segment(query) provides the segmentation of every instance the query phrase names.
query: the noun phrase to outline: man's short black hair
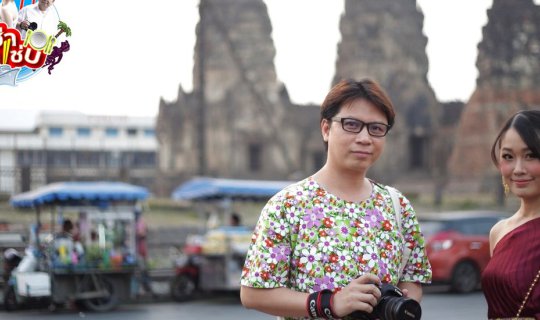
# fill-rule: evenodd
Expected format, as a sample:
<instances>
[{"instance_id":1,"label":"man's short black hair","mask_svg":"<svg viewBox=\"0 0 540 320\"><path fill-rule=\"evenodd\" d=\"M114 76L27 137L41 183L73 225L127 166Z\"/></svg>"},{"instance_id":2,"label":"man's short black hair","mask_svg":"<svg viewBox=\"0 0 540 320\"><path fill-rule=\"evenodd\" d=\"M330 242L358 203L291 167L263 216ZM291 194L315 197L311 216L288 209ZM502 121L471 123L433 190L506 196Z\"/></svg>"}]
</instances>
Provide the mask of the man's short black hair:
<instances>
[{"instance_id":1,"label":"man's short black hair","mask_svg":"<svg viewBox=\"0 0 540 320\"><path fill-rule=\"evenodd\" d=\"M73 229L73 224L71 220L69 219L65 219L62 225L62 230L65 232L71 232Z\"/></svg>"}]
</instances>

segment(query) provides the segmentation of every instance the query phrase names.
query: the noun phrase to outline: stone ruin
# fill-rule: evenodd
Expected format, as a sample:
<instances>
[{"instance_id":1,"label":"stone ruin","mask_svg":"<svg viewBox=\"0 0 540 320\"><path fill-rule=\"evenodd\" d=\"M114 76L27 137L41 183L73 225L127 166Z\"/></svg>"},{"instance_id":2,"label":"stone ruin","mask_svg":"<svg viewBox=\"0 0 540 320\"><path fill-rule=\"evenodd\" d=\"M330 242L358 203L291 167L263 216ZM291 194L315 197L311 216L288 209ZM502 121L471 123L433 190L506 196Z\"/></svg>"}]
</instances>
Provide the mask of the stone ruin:
<instances>
[{"instance_id":1,"label":"stone ruin","mask_svg":"<svg viewBox=\"0 0 540 320\"><path fill-rule=\"evenodd\" d=\"M449 161L450 186L452 190L464 192L493 191L501 188L501 176L491 161L490 152L493 142L504 122L516 111L526 109L540 109L540 8L531 0L514 1L510 0L494 0L492 6L488 11L488 24L483 28L482 39L478 46L478 55L476 64L479 72L476 88L463 110L455 137L455 146Z\"/></svg>"}]
</instances>

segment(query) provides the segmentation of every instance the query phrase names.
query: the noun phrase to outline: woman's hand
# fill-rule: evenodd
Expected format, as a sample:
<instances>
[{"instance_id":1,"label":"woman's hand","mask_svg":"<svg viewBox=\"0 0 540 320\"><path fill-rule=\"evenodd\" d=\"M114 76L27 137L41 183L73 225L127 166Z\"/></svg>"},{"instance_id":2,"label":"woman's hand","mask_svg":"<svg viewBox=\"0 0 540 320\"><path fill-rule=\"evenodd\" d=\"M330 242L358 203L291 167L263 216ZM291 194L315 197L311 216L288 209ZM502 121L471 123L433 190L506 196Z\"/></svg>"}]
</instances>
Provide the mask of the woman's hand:
<instances>
[{"instance_id":1,"label":"woman's hand","mask_svg":"<svg viewBox=\"0 0 540 320\"><path fill-rule=\"evenodd\" d=\"M371 313L377 304L381 294L379 287L381 283L379 278L372 274L366 274L355 279L345 287L343 288L334 295L333 300L332 310L335 315L341 318L355 311L362 311L367 313Z\"/></svg>"}]
</instances>

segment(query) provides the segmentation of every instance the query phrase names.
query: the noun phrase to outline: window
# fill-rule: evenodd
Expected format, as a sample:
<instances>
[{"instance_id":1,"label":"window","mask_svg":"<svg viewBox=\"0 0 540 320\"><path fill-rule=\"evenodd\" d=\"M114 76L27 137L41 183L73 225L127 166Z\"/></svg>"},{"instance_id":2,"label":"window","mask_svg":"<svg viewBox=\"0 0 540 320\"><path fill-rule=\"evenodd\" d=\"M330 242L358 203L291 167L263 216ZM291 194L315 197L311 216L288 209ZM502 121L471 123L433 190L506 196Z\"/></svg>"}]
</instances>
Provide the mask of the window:
<instances>
[{"instance_id":1,"label":"window","mask_svg":"<svg viewBox=\"0 0 540 320\"><path fill-rule=\"evenodd\" d=\"M77 136L82 137L89 137L91 133L91 132L90 128L86 127L80 127L78 128L77 129Z\"/></svg>"},{"instance_id":2,"label":"window","mask_svg":"<svg viewBox=\"0 0 540 320\"><path fill-rule=\"evenodd\" d=\"M76 152L76 162L78 167L99 167L100 163L100 153L98 152Z\"/></svg>"},{"instance_id":3,"label":"window","mask_svg":"<svg viewBox=\"0 0 540 320\"><path fill-rule=\"evenodd\" d=\"M72 157L71 152L67 151L48 151L47 154L47 165L52 168L67 168L71 167L72 159Z\"/></svg>"},{"instance_id":4,"label":"window","mask_svg":"<svg viewBox=\"0 0 540 320\"><path fill-rule=\"evenodd\" d=\"M146 168L152 168L156 166L156 152L124 152L121 156L121 163L123 167Z\"/></svg>"},{"instance_id":5,"label":"window","mask_svg":"<svg viewBox=\"0 0 540 320\"><path fill-rule=\"evenodd\" d=\"M144 136L147 137L154 137L155 135L155 130L153 129L144 129Z\"/></svg>"},{"instance_id":6,"label":"window","mask_svg":"<svg viewBox=\"0 0 540 320\"><path fill-rule=\"evenodd\" d=\"M249 170L253 172L258 171L260 171L262 167L262 155L261 157L262 150L261 146L258 144L250 144L248 148L248 150Z\"/></svg>"},{"instance_id":7,"label":"window","mask_svg":"<svg viewBox=\"0 0 540 320\"><path fill-rule=\"evenodd\" d=\"M52 137L59 137L63 135L63 128L59 127L51 127L47 130L49 131L49 136Z\"/></svg>"},{"instance_id":8,"label":"window","mask_svg":"<svg viewBox=\"0 0 540 320\"><path fill-rule=\"evenodd\" d=\"M135 137L137 134L137 129L135 128L128 128L127 131L127 135L130 137Z\"/></svg>"},{"instance_id":9,"label":"window","mask_svg":"<svg viewBox=\"0 0 540 320\"><path fill-rule=\"evenodd\" d=\"M17 152L17 165L20 166L40 166L45 165L45 157L46 151L34 150L21 150Z\"/></svg>"},{"instance_id":10,"label":"window","mask_svg":"<svg viewBox=\"0 0 540 320\"><path fill-rule=\"evenodd\" d=\"M116 151L112 151L114 152L109 152L105 154L105 162L107 167L118 168L120 165L120 158L121 156L120 152Z\"/></svg>"},{"instance_id":11,"label":"window","mask_svg":"<svg viewBox=\"0 0 540 320\"><path fill-rule=\"evenodd\" d=\"M132 156L132 165L135 167L155 167L156 163L156 156L155 152L134 152Z\"/></svg>"},{"instance_id":12,"label":"window","mask_svg":"<svg viewBox=\"0 0 540 320\"><path fill-rule=\"evenodd\" d=\"M109 127L105 129L105 136L108 137L117 137L119 133L118 129L116 128Z\"/></svg>"}]
</instances>

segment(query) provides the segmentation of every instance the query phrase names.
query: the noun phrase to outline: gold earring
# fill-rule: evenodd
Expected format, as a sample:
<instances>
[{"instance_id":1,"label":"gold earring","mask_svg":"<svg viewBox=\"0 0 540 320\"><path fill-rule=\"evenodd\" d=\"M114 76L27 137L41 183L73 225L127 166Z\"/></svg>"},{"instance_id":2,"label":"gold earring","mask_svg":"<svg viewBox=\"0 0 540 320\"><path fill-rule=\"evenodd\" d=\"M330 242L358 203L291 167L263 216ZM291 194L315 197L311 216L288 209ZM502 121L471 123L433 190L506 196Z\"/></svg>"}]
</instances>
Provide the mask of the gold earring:
<instances>
[{"instance_id":1,"label":"gold earring","mask_svg":"<svg viewBox=\"0 0 540 320\"><path fill-rule=\"evenodd\" d=\"M507 197L510 191L509 186L505 181L503 176L502 179L502 183L504 190L505 197L506 195Z\"/></svg>"}]
</instances>

